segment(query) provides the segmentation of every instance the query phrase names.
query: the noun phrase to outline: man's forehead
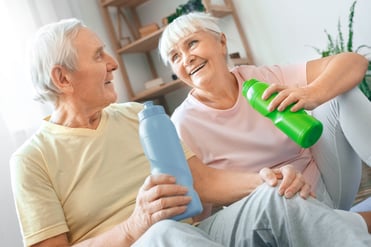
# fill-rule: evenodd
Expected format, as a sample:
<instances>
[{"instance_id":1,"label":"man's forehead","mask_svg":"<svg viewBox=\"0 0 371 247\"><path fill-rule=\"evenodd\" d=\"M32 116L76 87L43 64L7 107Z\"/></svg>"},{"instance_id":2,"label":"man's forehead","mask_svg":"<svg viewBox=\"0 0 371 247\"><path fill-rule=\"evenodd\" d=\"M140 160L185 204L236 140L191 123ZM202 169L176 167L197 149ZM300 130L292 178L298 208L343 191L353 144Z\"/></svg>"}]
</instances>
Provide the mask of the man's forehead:
<instances>
[{"instance_id":1,"label":"man's forehead","mask_svg":"<svg viewBox=\"0 0 371 247\"><path fill-rule=\"evenodd\" d=\"M84 27L80 29L74 41L76 43L74 44L83 45L103 45L103 43L96 33L91 30L87 28Z\"/></svg>"}]
</instances>

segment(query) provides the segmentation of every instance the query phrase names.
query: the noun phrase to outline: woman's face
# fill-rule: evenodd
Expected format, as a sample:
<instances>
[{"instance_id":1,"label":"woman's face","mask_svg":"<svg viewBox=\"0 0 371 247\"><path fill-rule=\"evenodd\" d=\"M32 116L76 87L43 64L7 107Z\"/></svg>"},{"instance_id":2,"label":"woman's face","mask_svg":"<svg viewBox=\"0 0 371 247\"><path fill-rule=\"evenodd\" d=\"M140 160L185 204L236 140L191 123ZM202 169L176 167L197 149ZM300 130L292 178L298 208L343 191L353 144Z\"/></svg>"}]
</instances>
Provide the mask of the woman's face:
<instances>
[{"instance_id":1,"label":"woman's face","mask_svg":"<svg viewBox=\"0 0 371 247\"><path fill-rule=\"evenodd\" d=\"M226 46L226 42L224 34L214 33L210 31L198 31L187 36L181 39L171 50L168 57L169 62L174 73L184 82L194 88L205 89L210 85L211 87L213 80L218 78L221 73L224 73L229 70L226 62L226 54L227 50Z\"/></svg>"},{"instance_id":2,"label":"woman's face","mask_svg":"<svg viewBox=\"0 0 371 247\"><path fill-rule=\"evenodd\" d=\"M117 97L112 81L113 79L113 71L117 69L117 64L113 57L106 53L104 49L104 45L95 33L86 28L82 28L79 32L76 38L73 42L77 52L77 67L75 71L69 73L69 79L73 89L72 97L74 102L82 107L104 108L106 106L116 101Z\"/></svg>"}]
</instances>

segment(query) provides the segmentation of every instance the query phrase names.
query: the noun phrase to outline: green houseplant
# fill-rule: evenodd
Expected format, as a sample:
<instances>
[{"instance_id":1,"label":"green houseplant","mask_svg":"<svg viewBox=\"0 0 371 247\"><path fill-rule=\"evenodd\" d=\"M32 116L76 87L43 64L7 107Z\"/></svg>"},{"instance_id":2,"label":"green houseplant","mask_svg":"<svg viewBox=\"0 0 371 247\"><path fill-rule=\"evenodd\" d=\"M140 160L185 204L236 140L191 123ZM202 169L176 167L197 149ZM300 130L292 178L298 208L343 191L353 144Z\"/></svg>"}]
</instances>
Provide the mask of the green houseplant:
<instances>
[{"instance_id":1,"label":"green houseplant","mask_svg":"<svg viewBox=\"0 0 371 247\"><path fill-rule=\"evenodd\" d=\"M348 39L345 45L344 36L342 30L340 19L338 21L337 30L337 34L336 38L329 34L326 29L324 31L326 35L327 39L327 45L326 49L322 50L316 47L312 47L323 57L324 57L348 51L349 52L355 52L360 53L363 49L370 50L371 46L365 45L361 45L354 49L353 46L353 25L355 9L356 4L358 0L355 0L352 4L349 11L348 24ZM369 60L368 71L359 86L361 90L371 102L371 87L370 89L371 81L371 60ZM367 56L371 53L363 54L363 55Z\"/></svg>"}]
</instances>

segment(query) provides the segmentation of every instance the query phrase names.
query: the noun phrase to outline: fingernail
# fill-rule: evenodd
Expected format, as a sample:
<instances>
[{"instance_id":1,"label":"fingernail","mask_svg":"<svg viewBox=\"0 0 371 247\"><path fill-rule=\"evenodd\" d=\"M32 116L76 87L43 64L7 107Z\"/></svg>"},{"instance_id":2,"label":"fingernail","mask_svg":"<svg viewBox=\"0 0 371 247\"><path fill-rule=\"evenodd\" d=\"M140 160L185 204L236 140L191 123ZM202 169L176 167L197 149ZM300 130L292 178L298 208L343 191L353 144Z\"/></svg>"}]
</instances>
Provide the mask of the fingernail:
<instances>
[{"instance_id":1,"label":"fingernail","mask_svg":"<svg viewBox=\"0 0 371 247\"><path fill-rule=\"evenodd\" d=\"M291 191L289 191L285 193L285 197L290 198L294 195L293 194Z\"/></svg>"}]
</instances>

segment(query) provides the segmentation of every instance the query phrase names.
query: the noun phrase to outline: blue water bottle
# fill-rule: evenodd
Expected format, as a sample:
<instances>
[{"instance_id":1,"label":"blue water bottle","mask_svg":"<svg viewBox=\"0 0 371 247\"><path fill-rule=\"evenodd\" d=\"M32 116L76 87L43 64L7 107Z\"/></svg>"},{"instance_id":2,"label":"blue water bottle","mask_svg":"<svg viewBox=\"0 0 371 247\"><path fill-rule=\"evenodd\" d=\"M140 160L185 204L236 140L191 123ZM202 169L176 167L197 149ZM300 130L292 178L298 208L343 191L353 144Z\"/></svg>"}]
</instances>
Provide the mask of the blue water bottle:
<instances>
[{"instance_id":1,"label":"blue water bottle","mask_svg":"<svg viewBox=\"0 0 371 247\"><path fill-rule=\"evenodd\" d=\"M153 105L153 102L148 101L144 103L144 109L138 113L139 121L140 121L139 130L140 140L146 156L150 162L152 174L166 174L174 176L177 184L187 187L189 192L186 194L192 198L191 202L187 206L187 210L183 213L172 218L175 220L180 220L198 215L202 212L203 208L199 197L193 186L193 178L187 162L178 136L175 127L169 117L165 112L163 107L159 105Z\"/></svg>"}]
</instances>

